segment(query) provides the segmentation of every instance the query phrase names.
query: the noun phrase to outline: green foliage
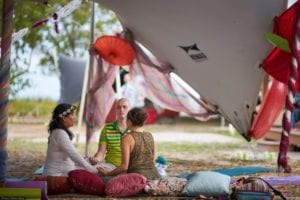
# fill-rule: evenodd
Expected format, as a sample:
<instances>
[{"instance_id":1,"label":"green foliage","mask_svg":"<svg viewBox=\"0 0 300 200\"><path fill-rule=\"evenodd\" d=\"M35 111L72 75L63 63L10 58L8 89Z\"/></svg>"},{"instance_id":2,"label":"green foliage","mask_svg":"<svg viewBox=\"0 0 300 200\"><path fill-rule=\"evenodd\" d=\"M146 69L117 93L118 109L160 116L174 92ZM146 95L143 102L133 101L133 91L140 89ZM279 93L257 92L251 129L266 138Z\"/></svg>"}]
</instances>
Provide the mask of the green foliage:
<instances>
[{"instance_id":1,"label":"green foliage","mask_svg":"<svg viewBox=\"0 0 300 200\"><path fill-rule=\"evenodd\" d=\"M15 138L16 139L10 139L9 142L9 150L11 153L18 152L29 152L27 151L34 153L38 152L45 153L47 148L47 144L44 143L46 142L34 142L27 140ZM42 132L41 135L43 135ZM45 130L46 132L46 127Z\"/></svg>"},{"instance_id":2,"label":"green foliage","mask_svg":"<svg viewBox=\"0 0 300 200\"><path fill-rule=\"evenodd\" d=\"M13 99L15 98L18 92L22 90L31 85L29 80L23 77L23 75L27 73L29 71L21 68L16 68L13 70L11 70L10 79L10 86L11 84L10 90L10 94Z\"/></svg>"},{"instance_id":3,"label":"green foliage","mask_svg":"<svg viewBox=\"0 0 300 200\"><path fill-rule=\"evenodd\" d=\"M18 100L11 100L9 104L9 116L17 116L15 115L21 116L25 116L29 114L32 114L32 116L36 116L38 115L40 117L50 116L53 110L57 103L51 100L40 100L24 99L20 99Z\"/></svg>"},{"instance_id":4,"label":"green foliage","mask_svg":"<svg viewBox=\"0 0 300 200\"><path fill-rule=\"evenodd\" d=\"M18 1L14 6L15 11L14 22L14 31L27 27L29 28L29 33L24 38L24 44L17 47L19 51L27 48L36 50L41 57L40 63L44 68L44 72L56 72L53 54L57 53L66 55L75 58L80 58L85 54L88 48L90 39L90 2L82 1L81 7L68 16L63 18L58 18L59 33L57 34L54 29L54 23L51 17L54 12L56 7L60 8L70 2L69 0L49 0L47 5L42 4L30 1ZM117 20L114 14L110 11L101 7L96 3L96 13L95 26L97 27L95 30L95 35L101 34L107 26L111 26L116 24ZM47 23L39 27L32 28L32 24L41 19L45 19L46 18L50 19Z\"/></svg>"},{"instance_id":5,"label":"green foliage","mask_svg":"<svg viewBox=\"0 0 300 200\"><path fill-rule=\"evenodd\" d=\"M12 78L11 85L12 98L14 98L16 92L30 86L30 81L22 76L28 73L30 64L32 61L32 56L38 56L40 59L39 65L42 67L42 71L47 74L53 73L57 73L57 69L55 67L55 55L62 54L75 58L82 58L87 51L90 43L90 2L85 1L83 0L81 6L67 17L62 18L58 18L59 35L54 31L54 23L51 16L55 11L70 2L70 0L49 0L48 4L38 3L37 1L25 0L14 0L13 31L16 32L24 28L28 28L29 30L27 34L21 39L13 44L11 50L12 54L11 59L12 64L11 69ZM95 37L104 34L117 25L118 21L114 13L105 8L101 8L99 4L95 4ZM50 19L47 23L39 27L33 28L32 26L36 21L47 18ZM0 15L2 18L2 8L0 10ZM2 7L3 0L0 0L1 6ZM2 27L1 25L0 30L2 32Z\"/></svg>"},{"instance_id":6,"label":"green foliage","mask_svg":"<svg viewBox=\"0 0 300 200\"><path fill-rule=\"evenodd\" d=\"M221 143L216 143L208 144L202 143L204 144L188 143L175 143L167 142L165 143L157 143L156 146L157 152L169 152L169 154L175 153L178 152L184 152L190 154L196 154L200 152L208 151L228 150L240 147L244 144L238 144L234 143L230 144L226 143L225 144Z\"/></svg>"}]
</instances>

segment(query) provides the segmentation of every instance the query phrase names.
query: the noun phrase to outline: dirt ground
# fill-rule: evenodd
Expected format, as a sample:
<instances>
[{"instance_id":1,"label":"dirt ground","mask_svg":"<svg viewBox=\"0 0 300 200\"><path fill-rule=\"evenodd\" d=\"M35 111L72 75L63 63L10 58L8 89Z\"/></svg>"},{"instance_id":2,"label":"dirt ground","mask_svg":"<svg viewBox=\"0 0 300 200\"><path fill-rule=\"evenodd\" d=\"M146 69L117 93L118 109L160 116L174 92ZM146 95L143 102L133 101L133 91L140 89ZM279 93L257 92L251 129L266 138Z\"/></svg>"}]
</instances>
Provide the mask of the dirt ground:
<instances>
[{"instance_id":1,"label":"dirt ground","mask_svg":"<svg viewBox=\"0 0 300 200\"><path fill-rule=\"evenodd\" d=\"M208 151L202 150L193 154L186 153L185 151L171 151L162 152L172 161L169 163L180 163L180 166L174 165L174 169L172 169L172 164L168 169L173 173L184 171L190 171L194 170L194 165L198 166L201 169L206 168L225 167L243 164L239 162L231 162L235 160L239 154L247 154L248 160L242 162L256 162L259 160L266 161L267 166L276 166L275 160L264 160L266 150L258 147L256 143L249 143L241 137L233 137L227 134L219 134L228 131L228 126L221 126L220 120L212 120L208 122L201 122L187 118L180 118L172 120L166 120L162 122L151 125L146 125L145 129L150 131L153 134L156 144L163 143L188 144L204 144L208 145L213 144L226 144L230 145L235 144L242 144L237 148L231 148L220 151ZM47 143L48 134L47 131L47 119L45 119L43 124L39 118L39 123L31 123L35 121L30 119L30 123L10 123L8 126L8 150L10 150L9 145L9 140L20 139L27 141ZM85 127L79 128L73 128L73 134L75 132L80 143L85 143ZM290 161L295 161L300 160L300 152L289 152ZM9 158L10 167L15 166L14 162L19 152L14 150ZM26 152L22 152L22 163L25 160L35 160L29 148L30 155L26 155ZM35 152L42 158L39 159L39 164L34 167L38 167L44 158L44 152ZM99 135L97 132L92 139L92 143L97 143ZM184 163L188 163L188 170L184 164ZM7 171L12 171L11 168Z\"/></svg>"},{"instance_id":2,"label":"dirt ground","mask_svg":"<svg viewBox=\"0 0 300 200\"><path fill-rule=\"evenodd\" d=\"M211 170L221 168L227 168L241 166L260 166L276 168L276 159L265 159L265 150L257 148L257 143L248 143L241 137L228 135L228 126L221 126L220 120L213 120L205 123L194 120L182 118L173 120L166 121L152 125L148 125L144 128L152 132L156 143L160 143L195 144L215 145L217 144L230 145L242 143L237 149L231 148L224 150L212 150L208 151L201 149L195 153L189 153L177 150L164 151L163 155L169 162L167 171L169 175L185 173L189 173L202 170ZM26 150L18 151L18 149L10 149L10 141L17 139L40 142L47 144L47 120L43 123L20 123L22 124L10 123L8 126L8 154L9 152L7 177L19 177L34 178L33 172L44 162L45 156L45 151L31 150L30 146ZM273 174L283 176L300 174L300 156L299 152L289 152L289 162L293 169L293 174L275 173ZM79 129L74 128L73 132L78 133L79 142L84 142L85 138L84 132L84 126ZM293 193L289 196L300 196L300 188L294 188ZM240 154L247 154L248 159L243 159L236 157ZM93 142L97 142L98 136L94 136ZM286 192L290 192L290 188L285 188ZM227 134L221 134L227 131Z\"/></svg>"}]
</instances>

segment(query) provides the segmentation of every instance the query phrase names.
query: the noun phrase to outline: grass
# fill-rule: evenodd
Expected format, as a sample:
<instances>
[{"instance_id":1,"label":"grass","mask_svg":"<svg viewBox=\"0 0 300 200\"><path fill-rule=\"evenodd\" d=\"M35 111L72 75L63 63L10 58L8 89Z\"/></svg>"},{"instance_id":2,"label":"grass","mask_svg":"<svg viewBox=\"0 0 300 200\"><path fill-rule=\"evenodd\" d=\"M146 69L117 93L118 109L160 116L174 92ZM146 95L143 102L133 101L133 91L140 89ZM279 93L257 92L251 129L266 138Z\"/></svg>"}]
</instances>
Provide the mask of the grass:
<instances>
[{"instance_id":1,"label":"grass","mask_svg":"<svg viewBox=\"0 0 300 200\"><path fill-rule=\"evenodd\" d=\"M237 143L229 144L216 143L210 144L201 144L187 143L181 144L183 143L172 143L166 142L168 143L158 143L156 144L156 148L158 153L171 152L180 152L192 154L197 153L200 151L202 152L205 151L211 152L212 151L216 151L229 150L241 147L244 145L240 144L235 144Z\"/></svg>"},{"instance_id":2,"label":"grass","mask_svg":"<svg viewBox=\"0 0 300 200\"><path fill-rule=\"evenodd\" d=\"M19 99L17 100L11 100L9 103L9 113L8 113L10 117L13 116L27 116L29 115L35 117L45 117L50 116L52 111L56 105L57 104L55 101L51 100L42 100L36 99L38 100L28 99Z\"/></svg>"},{"instance_id":3,"label":"grass","mask_svg":"<svg viewBox=\"0 0 300 200\"><path fill-rule=\"evenodd\" d=\"M195 144L187 143L183 144L173 143L156 143L156 155L168 155L172 154L174 155L178 154L191 155L201 153L209 152L213 152L217 153L219 151L228 150L228 151L244 146L237 144ZM47 143L45 142L32 142L27 140L21 139L12 139L8 141L8 146L9 152L13 155L21 154L25 152L29 154L33 154L46 155ZM85 155L85 144L81 143L75 145L81 155ZM98 144L97 143L93 143L89 146L91 154L93 154L96 152Z\"/></svg>"}]
</instances>

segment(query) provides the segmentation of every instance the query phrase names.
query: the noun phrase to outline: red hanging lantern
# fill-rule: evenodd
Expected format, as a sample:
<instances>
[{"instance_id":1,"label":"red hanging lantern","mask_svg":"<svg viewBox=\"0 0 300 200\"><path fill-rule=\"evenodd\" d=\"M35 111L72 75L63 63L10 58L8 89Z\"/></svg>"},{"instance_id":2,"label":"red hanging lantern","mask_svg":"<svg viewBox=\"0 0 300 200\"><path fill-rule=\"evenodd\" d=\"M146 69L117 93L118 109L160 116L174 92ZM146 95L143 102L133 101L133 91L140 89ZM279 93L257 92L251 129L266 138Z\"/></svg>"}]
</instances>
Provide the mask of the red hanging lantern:
<instances>
[{"instance_id":1,"label":"red hanging lantern","mask_svg":"<svg viewBox=\"0 0 300 200\"><path fill-rule=\"evenodd\" d=\"M102 58L111 64L116 65L122 66L124 65L128 65L132 63L135 57L135 52L132 46L126 41L116 36L101 36L96 40L95 44L95 48Z\"/></svg>"}]
</instances>

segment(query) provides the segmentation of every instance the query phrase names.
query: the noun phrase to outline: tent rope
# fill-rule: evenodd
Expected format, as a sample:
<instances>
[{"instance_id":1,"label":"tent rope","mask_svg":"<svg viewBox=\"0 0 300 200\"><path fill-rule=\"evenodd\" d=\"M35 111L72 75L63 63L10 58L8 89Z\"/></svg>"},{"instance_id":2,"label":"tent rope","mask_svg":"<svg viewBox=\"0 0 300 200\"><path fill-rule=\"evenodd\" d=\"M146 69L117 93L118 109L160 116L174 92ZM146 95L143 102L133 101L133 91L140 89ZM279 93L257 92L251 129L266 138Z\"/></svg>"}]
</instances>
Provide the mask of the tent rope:
<instances>
[{"instance_id":1,"label":"tent rope","mask_svg":"<svg viewBox=\"0 0 300 200\"><path fill-rule=\"evenodd\" d=\"M298 7L297 18L295 35L294 44L292 50L292 56L290 68L290 78L288 84L288 92L285 101L285 108L282 120L283 127L282 131L280 144L278 157L277 161L278 169L278 171L280 171L282 167L285 173L291 173L291 167L288 165L287 154L289 146L289 138L291 127L291 118L294 110L294 106L293 102L296 91L295 84L298 77L297 71L299 58L298 53L300 49L299 44L300 42L299 37L300 39L299 24L300 23L299 16L299 9Z\"/></svg>"}]
</instances>

